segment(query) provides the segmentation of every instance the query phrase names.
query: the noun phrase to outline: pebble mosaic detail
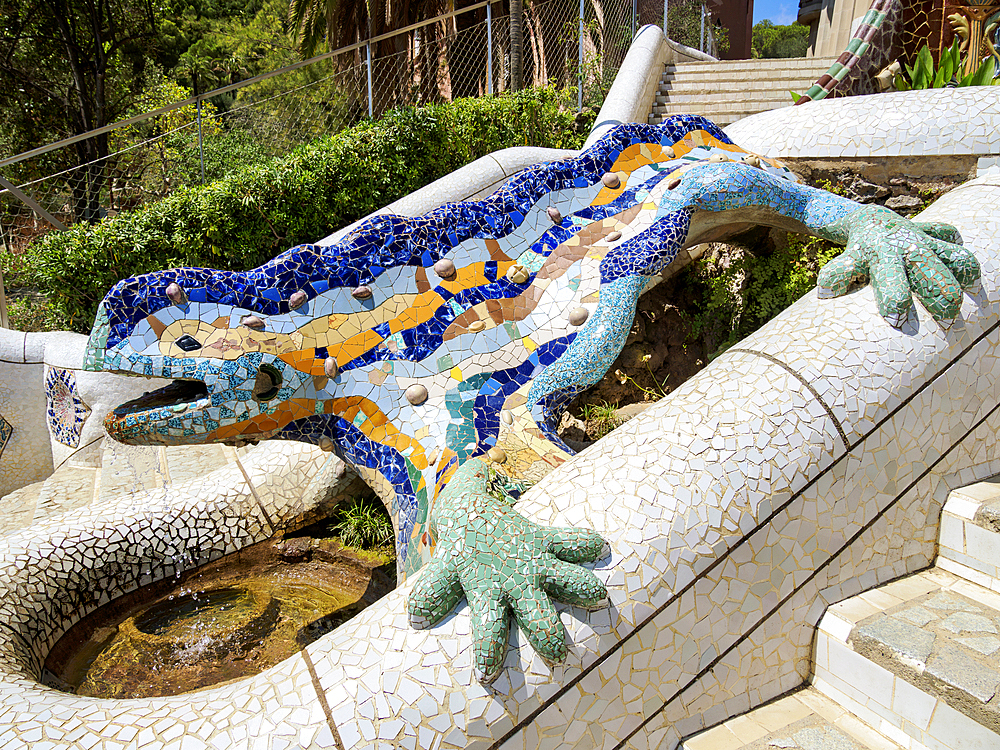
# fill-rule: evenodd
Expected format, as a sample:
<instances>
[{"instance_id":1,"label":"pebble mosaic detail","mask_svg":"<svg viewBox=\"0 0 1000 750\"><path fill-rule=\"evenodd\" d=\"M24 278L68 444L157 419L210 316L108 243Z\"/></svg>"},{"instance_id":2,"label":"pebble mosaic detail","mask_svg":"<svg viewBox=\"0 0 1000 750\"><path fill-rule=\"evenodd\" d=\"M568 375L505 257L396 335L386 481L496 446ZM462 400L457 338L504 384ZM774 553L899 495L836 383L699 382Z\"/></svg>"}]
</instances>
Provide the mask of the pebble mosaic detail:
<instances>
[{"instance_id":1,"label":"pebble mosaic detail","mask_svg":"<svg viewBox=\"0 0 1000 750\"><path fill-rule=\"evenodd\" d=\"M91 410L80 398L77 392L76 376L72 371L50 366L46 374L46 399L48 427L53 438L68 447L75 448L79 445L81 432Z\"/></svg>"},{"instance_id":2,"label":"pebble mosaic detail","mask_svg":"<svg viewBox=\"0 0 1000 750\"><path fill-rule=\"evenodd\" d=\"M744 152L704 118L680 115L659 126L621 125L579 156L527 169L485 201L446 205L417 219L379 215L332 247L295 247L259 269L240 273L193 269L164 271L121 281L102 302L86 356L90 366L177 379L174 385L118 407L105 421L108 433L125 443L160 444L255 441L272 437L305 441L336 451L380 493L394 520L401 577L432 561L409 603L411 622L427 626L449 613L463 590L473 609L476 671L482 680L495 679L505 656L509 610L542 657L557 661L565 652L564 634L549 597L594 607L603 599L603 584L573 564L594 560L604 548L597 535L573 531L578 543L540 531L490 496L481 478L492 471L513 497L573 455L553 431L565 403L601 378L624 346L640 295L693 235L692 226L752 220L799 228L849 244L848 254L820 278L821 292L842 295L854 278L872 274L879 310L893 326L904 325L913 291L940 320L955 316L962 287L978 279L978 265L949 226L921 225L797 183L781 165Z\"/></svg>"}]
</instances>

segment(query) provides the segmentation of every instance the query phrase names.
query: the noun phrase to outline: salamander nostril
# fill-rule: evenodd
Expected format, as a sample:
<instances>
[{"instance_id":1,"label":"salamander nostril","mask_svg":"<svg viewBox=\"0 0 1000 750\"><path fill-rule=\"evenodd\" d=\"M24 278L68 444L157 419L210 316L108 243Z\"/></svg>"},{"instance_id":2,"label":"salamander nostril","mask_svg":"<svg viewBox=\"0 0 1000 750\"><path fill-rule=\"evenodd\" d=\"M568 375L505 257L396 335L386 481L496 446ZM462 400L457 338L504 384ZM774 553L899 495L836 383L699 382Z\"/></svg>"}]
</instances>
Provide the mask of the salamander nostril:
<instances>
[{"instance_id":1,"label":"salamander nostril","mask_svg":"<svg viewBox=\"0 0 1000 750\"><path fill-rule=\"evenodd\" d=\"M176 339L174 343L181 349L186 352L194 351L203 347L193 336L186 334Z\"/></svg>"}]
</instances>

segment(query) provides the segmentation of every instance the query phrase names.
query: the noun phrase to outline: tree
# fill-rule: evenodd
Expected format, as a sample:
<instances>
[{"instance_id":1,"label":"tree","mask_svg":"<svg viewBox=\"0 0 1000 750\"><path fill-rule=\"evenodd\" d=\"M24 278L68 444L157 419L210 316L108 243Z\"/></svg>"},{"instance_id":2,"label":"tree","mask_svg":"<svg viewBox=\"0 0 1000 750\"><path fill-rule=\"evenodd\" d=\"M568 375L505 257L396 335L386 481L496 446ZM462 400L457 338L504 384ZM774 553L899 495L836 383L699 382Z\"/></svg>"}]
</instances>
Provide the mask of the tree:
<instances>
[{"instance_id":1,"label":"tree","mask_svg":"<svg viewBox=\"0 0 1000 750\"><path fill-rule=\"evenodd\" d=\"M668 35L670 39L690 47L697 49L702 42L702 3L698 0L670 0L668 12ZM705 42L707 48L709 34L714 38L716 55L729 49L728 29L715 21L711 16L707 15L704 20Z\"/></svg>"},{"instance_id":2,"label":"tree","mask_svg":"<svg viewBox=\"0 0 1000 750\"><path fill-rule=\"evenodd\" d=\"M796 23L789 25L775 25L769 20L765 19L754 25L752 31L752 58L781 58L804 57L808 48L809 34L809 27Z\"/></svg>"},{"instance_id":3,"label":"tree","mask_svg":"<svg viewBox=\"0 0 1000 750\"><path fill-rule=\"evenodd\" d=\"M148 58L144 43L154 36L156 27L152 0L0 0L0 98L17 100L19 106L10 108L16 116L4 125L18 131L17 141L37 145L38 136L50 132L62 137L81 134L115 122L141 87ZM74 147L79 171L71 183L75 219L92 220L99 218L100 196L108 150L107 134L78 141ZM45 123L41 133L35 126Z\"/></svg>"}]
</instances>

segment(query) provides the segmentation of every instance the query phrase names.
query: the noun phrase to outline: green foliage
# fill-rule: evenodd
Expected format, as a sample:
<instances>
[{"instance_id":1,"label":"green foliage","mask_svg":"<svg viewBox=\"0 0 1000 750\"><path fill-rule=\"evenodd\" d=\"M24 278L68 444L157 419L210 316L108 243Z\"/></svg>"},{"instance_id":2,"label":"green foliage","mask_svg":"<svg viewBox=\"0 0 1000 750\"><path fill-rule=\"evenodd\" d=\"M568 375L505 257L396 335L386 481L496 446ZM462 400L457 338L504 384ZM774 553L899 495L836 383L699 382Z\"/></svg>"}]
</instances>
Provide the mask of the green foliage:
<instances>
[{"instance_id":1,"label":"green foliage","mask_svg":"<svg viewBox=\"0 0 1000 750\"><path fill-rule=\"evenodd\" d=\"M54 307L43 298L38 295L20 295L16 297L7 299L8 324L10 328L24 332L38 332L65 329L67 322Z\"/></svg>"},{"instance_id":2,"label":"green foliage","mask_svg":"<svg viewBox=\"0 0 1000 750\"><path fill-rule=\"evenodd\" d=\"M752 46L751 53L753 58L783 58L804 57L808 48L809 34L809 27L796 23L789 25L775 25L769 20L765 19L754 25L752 31Z\"/></svg>"},{"instance_id":3,"label":"green foliage","mask_svg":"<svg viewBox=\"0 0 1000 750\"><path fill-rule=\"evenodd\" d=\"M88 331L99 301L117 280L162 268L189 266L238 270L256 267L290 246L317 239L384 206L475 159L501 148L522 145L578 149L590 123L578 123L566 97L573 94L542 87L499 97L459 100L453 103L389 111L380 121L365 123L298 148L288 156L236 172L203 187L181 188L165 199L98 223L80 223L65 232L51 232L33 244L17 260L16 267L4 257L9 286L38 288L75 330Z\"/></svg>"},{"instance_id":4,"label":"green foliage","mask_svg":"<svg viewBox=\"0 0 1000 750\"><path fill-rule=\"evenodd\" d=\"M608 434L621 424L623 420L617 414L618 405L604 401L596 404L584 404L581 414L582 420L587 423L587 433L598 440Z\"/></svg>"},{"instance_id":5,"label":"green foliage","mask_svg":"<svg viewBox=\"0 0 1000 750\"><path fill-rule=\"evenodd\" d=\"M693 273L704 289L702 311L694 322L693 330L696 335L710 326L723 326L725 342L716 354L752 333L814 288L819 270L842 251L842 247L821 239L799 235L789 235L787 247L768 252L748 250L727 258L703 257L697 262Z\"/></svg>"},{"instance_id":6,"label":"green foliage","mask_svg":"<svg viewBox=\"0 0 1000 750\"><path fill-rule=\"evenodd\" d=\"M377 499L356 499L336 507L334 514L335 524L330 528L341 540L345 546L368 550L390 546L393 544L393 531L391 521L385 509Z\"/></svg>"},{"instance_id":7,"label":"green foliage","mask_svg":"<svg viewBox=\"0 0 1000 750\"><path fill-rule=\"evenodd\" d=\"M678 2L670 2L667 15L669 38L684 45L697 49L701 41L701 19L702 5L700 0L682 0ZM707 16L705 20L706 37L710 29L715 40L717 53L723 53L729 49L728 28L717 25L711 17Z\"/></svg>"},{"instance_id":8,"label":"green foliage","mask_svg":"<svg viewBox=\"0 0 1000 750\"><path fill-rule=\"evenodd\" d=\"M974 72L967 74L961 72L965 67L961 52L961 40L956 36L952 46L941 53L939 63L936 69L928 45L924 45L918 52L913 66L905 65L906 77L898 73L894 79L894 86L897 90L902 91L945 87L951 85L959 87L1000 84L1000 78L994 79L995 67L994 59L989 57L982 61Z\"/></svg>"}]
</instances>

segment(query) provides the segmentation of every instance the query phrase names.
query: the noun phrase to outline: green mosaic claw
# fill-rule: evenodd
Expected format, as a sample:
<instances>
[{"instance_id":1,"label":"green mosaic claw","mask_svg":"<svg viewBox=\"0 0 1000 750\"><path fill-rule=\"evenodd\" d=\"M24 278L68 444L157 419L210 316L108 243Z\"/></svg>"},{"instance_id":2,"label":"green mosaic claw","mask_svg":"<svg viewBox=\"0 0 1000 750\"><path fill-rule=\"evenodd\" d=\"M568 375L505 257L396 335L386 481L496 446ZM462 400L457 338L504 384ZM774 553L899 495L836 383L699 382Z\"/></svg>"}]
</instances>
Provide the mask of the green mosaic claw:
<instances>
[{"instance_id":1,"label":"green mosaic claw","mask_svg":"<svg viewBox=\"0 0 1000 750\"><path fill-rule=\"evenodd\" d=\"M434 559L421 570L407 602L410 625L424 629L441 620L459 601L463 591L469 600L474 646L474 671L480 682L490 682L499 675L506 651L511 613L537 653L550 662L558 662L566 656L566 635L552 599L589 608L604 606L608 595L605 586L593 573L572 563L593 561L607 554L607 545L598 534L580 529L542 527L517 513L504 495L504 477L491 477L486 463L474 458L461 466L437 501L432 521L438 537Z\"/></svg>"},{"instance_id":2,"label":"green mosaic claw","mask_svg":"<svg viewBox=\"0 0 1000 750\"><path fill-rule=\"evenodd\" d=\"M852 282L860 278L870 278L880 314L894 327L901 327L912 305L912 294L916 294L937 321L950 321L959 314L962 290L976 282L980 274L979 265L972 253L959 244L961 238L956 229L947 224L911 222L888 209L877 206L865 206L826 228L822 235L846 240L846 251L822 269L817 280L820 297L834 297L845 293Z\"/></svg>"}]
</instances>

